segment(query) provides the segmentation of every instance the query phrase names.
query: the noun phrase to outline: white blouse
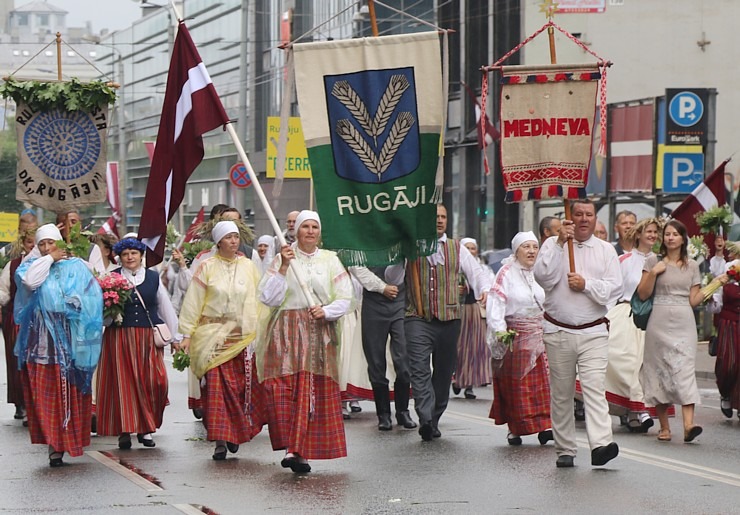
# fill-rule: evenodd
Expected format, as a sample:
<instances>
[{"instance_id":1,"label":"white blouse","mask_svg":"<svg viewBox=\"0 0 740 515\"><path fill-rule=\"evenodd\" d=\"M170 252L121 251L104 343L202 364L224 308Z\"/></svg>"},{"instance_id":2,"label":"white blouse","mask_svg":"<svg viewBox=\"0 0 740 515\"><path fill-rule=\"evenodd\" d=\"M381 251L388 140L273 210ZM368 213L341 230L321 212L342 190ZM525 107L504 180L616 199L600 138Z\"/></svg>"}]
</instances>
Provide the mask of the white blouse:
<instances>
[{"instance_id":1,"label":"white blouse","mask_svg":"<svg viewBox=\"0 0 740 515\"><path fill-rule=\"evenodd\" d=\"M487 299L486 312L486 319L489 330L496 332L507 330L506 317L521 318L534 318L542 315L545 293L542 287L535 281L533 271L522 267L517 261L502 267L496 275L495 280Z\"/></svg>"}]
</instances>

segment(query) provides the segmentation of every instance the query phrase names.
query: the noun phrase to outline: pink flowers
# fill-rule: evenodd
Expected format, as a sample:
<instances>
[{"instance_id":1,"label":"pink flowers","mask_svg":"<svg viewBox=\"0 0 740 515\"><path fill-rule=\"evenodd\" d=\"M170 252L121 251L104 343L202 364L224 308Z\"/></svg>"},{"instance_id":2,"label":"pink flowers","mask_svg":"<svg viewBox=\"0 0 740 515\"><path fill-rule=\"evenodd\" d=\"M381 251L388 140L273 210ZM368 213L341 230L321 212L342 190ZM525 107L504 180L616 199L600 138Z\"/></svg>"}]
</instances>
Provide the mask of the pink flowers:
<instances>
[{"instance_id":1,"label":"pink flowers","mask_svg":"<svg viewBox=\"0 0 740 515\"><path fill-rule=\"evenodd\" d=\"M121 325L123 318L124 305L131 297L133 286L128 280L121 275L116 273L112 273L97 278L103 292L104 306L104 317L108 318L116 322L117 325Z\"/></svg>"}]
</instances>

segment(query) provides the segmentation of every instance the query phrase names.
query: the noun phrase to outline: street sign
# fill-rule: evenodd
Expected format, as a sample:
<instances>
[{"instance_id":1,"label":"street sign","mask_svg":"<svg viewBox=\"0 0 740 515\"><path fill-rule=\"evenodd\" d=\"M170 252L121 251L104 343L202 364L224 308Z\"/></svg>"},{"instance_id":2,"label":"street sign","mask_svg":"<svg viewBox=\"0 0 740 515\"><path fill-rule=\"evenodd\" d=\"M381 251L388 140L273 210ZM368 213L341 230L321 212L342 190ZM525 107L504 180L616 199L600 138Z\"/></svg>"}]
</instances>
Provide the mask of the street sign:
<instances>
[{"instance_id":1,"label":"street sign","mask_svg":"<svg viewBox=\"0 0 740 515\"><path fill-rule=\"evenodd\" d=\"M708 98L708 89L666 89L667 126L667 145L705 145L708 122L706 113Z\"/></svg>"},{"instance_id":2,"label":"street sign","mask_svg":"<svg viewBox=\"0 0 740 515\"><path fill-rule=\"evenodd\" d=\"M704 179L704 155L700 153L667 152L664 157L664 172L663 189L664 193L691 193Z\"/></svg>"},{"instance_id":3,"label":"street sign","mask_svg":"<svg viewBox=\"0 0 740 515\"><path fill-rule=\"evenodd\" d=\"M242 163L237 163L232 165L229 171L229 177L231 182L235 187L240 188L246 188L250 186L252 181L249 177L248 173L244 164Z\"/></svg>"},{"instance_id":4,"label":"street sign","mask_svg":"<svg viewBox=\"0 0 740 515\"><path fill-rule=\"evenodd\" d=\"M308 154L303 135L300 117L290 117L288 139L287 143L284 178L288 179L295 178L311 178L311 171ZM276 178L276 163L278 151L277 147L280 131L280 117L267 117L266 164L266 178Z\"/></svg>"}]
</instances>

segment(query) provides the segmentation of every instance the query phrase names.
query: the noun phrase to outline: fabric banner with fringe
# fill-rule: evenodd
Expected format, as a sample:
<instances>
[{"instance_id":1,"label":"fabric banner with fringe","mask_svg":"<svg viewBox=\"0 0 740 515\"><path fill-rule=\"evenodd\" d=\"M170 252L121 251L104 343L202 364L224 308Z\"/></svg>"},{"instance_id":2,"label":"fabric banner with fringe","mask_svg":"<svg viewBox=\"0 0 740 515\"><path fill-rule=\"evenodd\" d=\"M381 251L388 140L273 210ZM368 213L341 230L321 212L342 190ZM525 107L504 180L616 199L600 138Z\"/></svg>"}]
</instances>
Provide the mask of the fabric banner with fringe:
<instances>
[{"instance_id":1,"label":"fabric banner with fringe","mask_svg":"<svg viewBox=\"0 0 740 515\"><path fill-rule=\"evenodd\" d=\"M436 182L445 110L439 35L435 32L404 35L299 44L294 45L295 76L302 125L315 186L317 205L322 221L322 238L325 248L335 250L345 265L381 266L430 254L436 248L435 203L442 189Z\"/></svg>"},{"instance_id":2,"label":"fabric banner with fringe","mask_svg":"<svg viewBox=\"0 0 740 515\"><path fill-rule=\"evenodd\" d=\"M58 109L35 111L23 102L17 106L16 126L18 162L16 180L16 199L55 212L63 211L73 206L78 209L103 202L106 198L106 175L108 119L108 106L103 104L91 111L66 111Z\"/></svg>"},{"instance_id":3,"label":"fabric banner with fringe","mask_svg":"<svg viewBox=\"0 0 740 515\"><path fill-rule=\"evenodd\" d=\"M598 85L601 74L597 63L584 65L505 66L501 68L500 152L506 201L512 202L550 198L585 198L590 161Z\"/></svg>"}]
</instances>

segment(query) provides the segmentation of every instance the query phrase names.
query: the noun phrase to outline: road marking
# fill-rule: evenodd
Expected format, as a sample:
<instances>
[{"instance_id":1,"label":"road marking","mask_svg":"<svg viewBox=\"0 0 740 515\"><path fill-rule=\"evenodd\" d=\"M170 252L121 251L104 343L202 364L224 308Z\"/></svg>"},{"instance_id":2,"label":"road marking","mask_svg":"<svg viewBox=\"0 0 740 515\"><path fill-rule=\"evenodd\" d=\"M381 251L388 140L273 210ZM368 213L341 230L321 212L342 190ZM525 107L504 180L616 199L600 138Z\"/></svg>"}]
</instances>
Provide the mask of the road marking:
<instances>
[{"instance_id":1,"label":"road marking","mask_svg":"<svg viewBox=\"0 0 740 515\"><path fill-rule=\"evenodd\" d=\"M171 504L172 507L183 513L190 515L203 515L203 511L200 509L190 504Z\"/></svg>"},{"instance_id":2,"label":"road marking","mask_svg":"<svg viewBox=\"0 0 740 515\"><path fill-rule=\"evenodd\" d=\"M136 473L130 470L113 459L98 451L85 451L85 453L100 463L147 491L153 492L158 491L163 491L163 488L145 479Z\"/></svg>"},{"instance_id":3,"label":"road marking","mask_svg":"<svg viewBox=\"0 0 740 515\"><path fill-rule=\"evenodd\" d=\"M646 464L726 484L733 486L740 487L740 474L728 472L662 456L626 448L620 445L620 457ZM449 410L445 412L453 418L464 420L494 428L493 420L487 418ZM588 440L577 438L578 446L589 451Z\"/></svg>"}]
</instances>

